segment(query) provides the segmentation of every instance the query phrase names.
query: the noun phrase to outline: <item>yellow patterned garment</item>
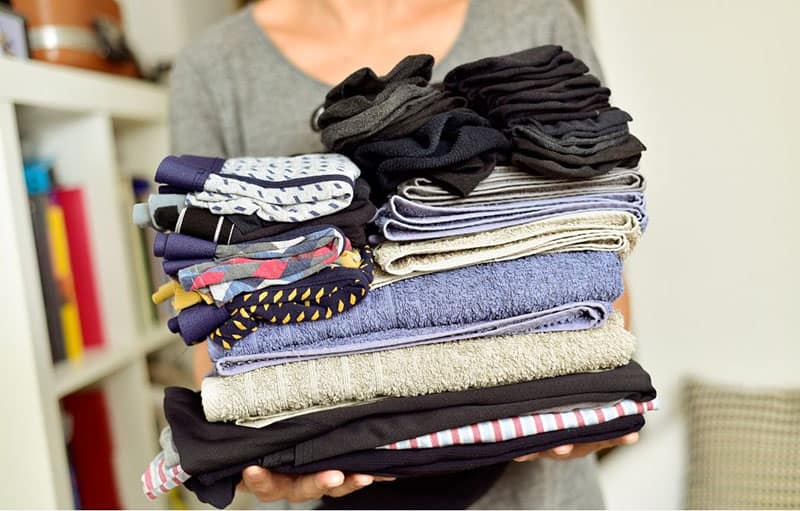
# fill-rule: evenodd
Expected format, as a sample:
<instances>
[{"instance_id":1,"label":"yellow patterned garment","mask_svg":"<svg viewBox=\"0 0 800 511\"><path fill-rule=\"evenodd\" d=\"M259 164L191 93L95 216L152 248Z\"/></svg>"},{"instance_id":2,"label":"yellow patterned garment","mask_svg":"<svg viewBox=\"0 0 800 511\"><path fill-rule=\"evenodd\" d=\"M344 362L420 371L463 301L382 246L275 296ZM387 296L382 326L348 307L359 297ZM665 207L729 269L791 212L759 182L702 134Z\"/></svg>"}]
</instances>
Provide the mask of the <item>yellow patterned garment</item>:
<instances>
[{"instance_id":1,"label":"yellow patterned garment","mask_svg":"<svg viewBox=\"0 0 800 511\"><path fill-rule=\"evenodd\" d=\"M161 286L152 295L152 300L155 304L159 304L171 298L174 310L179 311L199 303L214 304L212 296L196 291L188 291L183 290L179 283L175 280L171 280Z\"/></svg>"}]
</instances>

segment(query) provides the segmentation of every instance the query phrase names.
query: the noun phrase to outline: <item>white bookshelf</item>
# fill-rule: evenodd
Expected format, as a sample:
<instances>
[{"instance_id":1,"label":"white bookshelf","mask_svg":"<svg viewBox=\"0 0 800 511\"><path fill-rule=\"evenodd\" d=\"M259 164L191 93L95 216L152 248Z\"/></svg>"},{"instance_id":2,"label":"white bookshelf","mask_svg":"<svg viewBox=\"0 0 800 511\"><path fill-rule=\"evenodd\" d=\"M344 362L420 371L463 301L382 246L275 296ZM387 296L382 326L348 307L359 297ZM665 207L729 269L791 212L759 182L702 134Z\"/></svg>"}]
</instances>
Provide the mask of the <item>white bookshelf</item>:
<instances>
[{"instance_id":1,"label":"white bookshelf","mask_svg":"<svg viewBox=\"0 0 800 511\"><path fill-rule=\"evenodd\" d=\"M0 504L2 508L69 508L73 506L59 398L92 385L101 385L105 392L114 443L114 463L117 486L125 508L165 508L166 500L148 502L140 491L139 475L157 448L155 421L146 356L180 340L161 325L153 324L142 309L142 294L151 290L142 288L133 271L135 249L130 236L130 212L121 197L120 176L135 174L150 177L161 157L167 153L167 94L162 87L124 78L45 64L0 57L0 264L3 274L0 325L4 325L3 364L1 372L3 419L1 423ZM58 181L83 187L102 314L106 331L106 345L100 350L86 351L81 361L52 364L22 167L23 151L21 137L41 156L53 159Z\"/></svg>"}]
</instances>

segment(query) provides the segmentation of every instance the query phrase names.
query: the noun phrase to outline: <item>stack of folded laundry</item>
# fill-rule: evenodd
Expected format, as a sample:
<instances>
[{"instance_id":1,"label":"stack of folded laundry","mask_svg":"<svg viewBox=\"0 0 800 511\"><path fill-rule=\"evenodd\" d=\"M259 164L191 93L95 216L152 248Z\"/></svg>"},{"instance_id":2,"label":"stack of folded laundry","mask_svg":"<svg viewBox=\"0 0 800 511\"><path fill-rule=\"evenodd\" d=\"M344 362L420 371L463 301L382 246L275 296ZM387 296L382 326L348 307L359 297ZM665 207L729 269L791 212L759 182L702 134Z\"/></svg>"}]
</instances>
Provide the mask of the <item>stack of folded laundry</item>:
<instances>
[{"instance_id":1,"label":"stack of folded laundry","mask_svg":"<svg viewBox=\"0 0 800 511\"><path fill-rule=\"evenodd\" d=\"M429 84L432 58L412 55L381 78L369 69L358 70L329 92L318 121L324 143L335 153L287 158L218 159L167 158L155 175L166 193L185 192L184 202L156 208L149 223L168 232L157 238L155 252L181 268L163 295L194 293L196 304L213 322L177 317L172 327L193 343L205 335L214 368L199 393L180 388L167 389L164 405L170 427L161 434L162 450L142 476L144 490L152 498L182 483L217 508L230 504L244 468L256 464L287 475L331 469L401 478L394 482L371 486L346 497L351 507L469 507L499 477L512 458L562 445L616 438L644 427L643 413L658 406L649 375L632 360L636 342L611 304L623 294L622 259L630 253L647 225L643 179L631 157L608 166L585 162L593 171L555 176L538 168L567 164L568 148L591 146L575 140L600 131L598 119L611 109L607 90L593 79L553 86L586 75L585 65L558 47L546 47L460 66L447 75L444 89ZM381 204L368 238L361 223L354 228L375 247L350 252L345 227L331 221L348 209L352 218L365 206L353 206L361 178L367 196ZM539 166L521 164L519 126L553 134L558 161L538 151ZM240 260L248 260L238 279L221 281ZM598 91L574 96L561 92L593 87ZM194 332L194 325L221 322L221 326ZM524 105L497 111L501 104ZM294 228L272 231L286 222Z\"/></svg>"},{"instance_id":2,"label":"stack of folded laundry","mask_svg":"<svg viewBox=\"0 0 800 511\"><path fill-rule=\"evenodd\" d=\"M359 176L359 170L348 158L333 153L292 157L218 159L187 156L164 158L155 175L165 193L152 195L148 203L135 206L135 221L158 229L153 248L155 256L163 258L164 273L174 277L153 295L157 304L171 298L177 315L169 321L169 328L191 345L209 339L227 349L263 324L324 320L353 306L365 296L372 278L371 252L365 244L365 224L375 215L375 207L368 201L369 187Z\"/></svg>"}]
</instances>

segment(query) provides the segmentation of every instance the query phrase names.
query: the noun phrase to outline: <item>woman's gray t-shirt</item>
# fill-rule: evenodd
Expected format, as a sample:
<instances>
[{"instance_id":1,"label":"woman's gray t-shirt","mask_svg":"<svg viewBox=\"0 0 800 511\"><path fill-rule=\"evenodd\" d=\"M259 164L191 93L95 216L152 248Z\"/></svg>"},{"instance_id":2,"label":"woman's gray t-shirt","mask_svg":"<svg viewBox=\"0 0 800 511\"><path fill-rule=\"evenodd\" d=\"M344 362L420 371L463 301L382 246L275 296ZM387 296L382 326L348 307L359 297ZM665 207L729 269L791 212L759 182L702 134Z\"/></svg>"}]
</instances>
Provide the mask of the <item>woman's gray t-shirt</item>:
<instances>
[{"instance_id":1,"label":"woman's gray t-shirt","mask_svg":"<svg viewBox=\"0 0 800 511\"><path fill-rule=\"evenodd\" d=\"M329 86L299 70L286 59L256 24L250 8L245 8L210 29L195 40L177 59L172 75L170 106L171 144L173 153L224 157L282 155L324 151L319 135L311 130L311 115L322 102ZM544 44L559 44L586 62L593 74L600 76L601 71L577 13L567 0L472 0L462 29L450 52L434 67L433 80L440 81L447 71L460 64L485 57L505 54ZM475 508L601 508L604 504L597 480L594 458L570 461L543 460L511 465L492 488L475 504Z\"/></svg>"}]
</instances>

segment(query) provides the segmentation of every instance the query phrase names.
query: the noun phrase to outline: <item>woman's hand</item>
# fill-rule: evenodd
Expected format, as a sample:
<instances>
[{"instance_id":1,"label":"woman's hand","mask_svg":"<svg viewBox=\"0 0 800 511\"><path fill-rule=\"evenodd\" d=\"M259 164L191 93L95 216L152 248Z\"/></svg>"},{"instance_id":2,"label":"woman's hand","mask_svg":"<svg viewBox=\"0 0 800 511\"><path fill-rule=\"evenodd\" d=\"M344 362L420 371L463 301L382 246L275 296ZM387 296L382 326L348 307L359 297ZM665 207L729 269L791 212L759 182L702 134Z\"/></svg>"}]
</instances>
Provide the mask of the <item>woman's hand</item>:
<instances>
[{"instance_id":1,"label":"woman's hand","mask_svg":"<svg viewBox=\"0 0 800 511\"><path fill-rule=\"evenodd\" d=\"M373 476L364 474L351 474L346 476L341 471L331 470L308 475L294 476L274 473L261 467L251 466L245 469L242 474L243 479L237 488L254 494L260 501L267 502L286 500L291 503L297 503L321 498L322 496L341 497L371 484L376 481L391 481L395 478Z\"/></svg>"},{"instance_id":2,"label":"woman's hand","mask_svg":"<svg viewBox=\"0 0 800 511\"><path fill-rule=\"evenodd\" d=\"M563 445L549 450L519 457L514 459L514 461L521 462L544 458L563 460L573 459L583 457L598 451L620 445L628 445L636 443L639 437L639 433L632 433L615 439L591 443L569 444Z\"/></svg>"}]
</instances>

